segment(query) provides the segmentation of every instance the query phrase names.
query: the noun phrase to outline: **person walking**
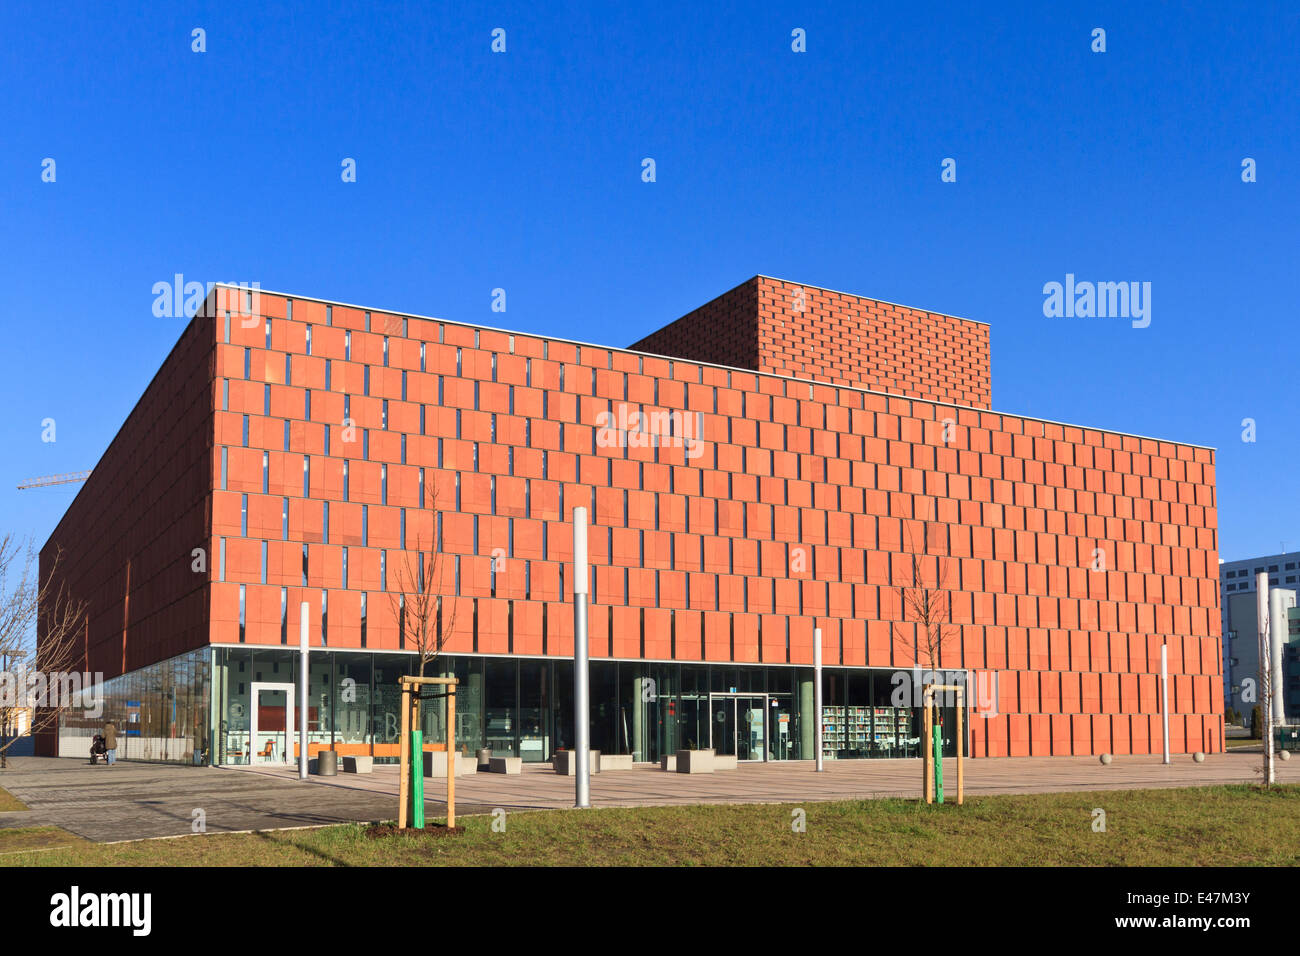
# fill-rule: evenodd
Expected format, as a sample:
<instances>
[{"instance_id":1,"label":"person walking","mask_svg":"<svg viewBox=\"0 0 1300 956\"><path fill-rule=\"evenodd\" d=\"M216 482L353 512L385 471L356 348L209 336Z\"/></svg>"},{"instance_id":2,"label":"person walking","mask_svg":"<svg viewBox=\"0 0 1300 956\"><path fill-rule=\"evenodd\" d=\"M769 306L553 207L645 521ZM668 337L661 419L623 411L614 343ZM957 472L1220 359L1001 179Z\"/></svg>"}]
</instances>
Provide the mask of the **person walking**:
<instances>
[{"instance_id":1,"label":"person walking","mask_svg":"<svg viewBox=\"0 0 1300 956\"><path fill-rule=\"evenodd\" d=\"M105 723L104 732L104 741L106 761L108 766L112 766L115 764L117 751L117 731L114 723L111 720Z\"/></svg>"}]
</instances>

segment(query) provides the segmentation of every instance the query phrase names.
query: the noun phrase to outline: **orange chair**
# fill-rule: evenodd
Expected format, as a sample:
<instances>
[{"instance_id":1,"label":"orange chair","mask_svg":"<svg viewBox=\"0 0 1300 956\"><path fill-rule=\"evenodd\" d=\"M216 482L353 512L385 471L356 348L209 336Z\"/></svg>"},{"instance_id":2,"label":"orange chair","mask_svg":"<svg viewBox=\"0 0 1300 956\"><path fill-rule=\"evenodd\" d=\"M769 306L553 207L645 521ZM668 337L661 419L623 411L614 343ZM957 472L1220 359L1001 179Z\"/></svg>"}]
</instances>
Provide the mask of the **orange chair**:
<instances>
[{"instance_id":1,"label":"orange chair","mask_svg":"<svg viewBox=\"0 0 1300 956\"><path fill-rule=\"evenodd\" d=\"M274 741L268 740L264 749L256 755L259 757L268 759L273 756Z\"/></svg>"}]
</instances>

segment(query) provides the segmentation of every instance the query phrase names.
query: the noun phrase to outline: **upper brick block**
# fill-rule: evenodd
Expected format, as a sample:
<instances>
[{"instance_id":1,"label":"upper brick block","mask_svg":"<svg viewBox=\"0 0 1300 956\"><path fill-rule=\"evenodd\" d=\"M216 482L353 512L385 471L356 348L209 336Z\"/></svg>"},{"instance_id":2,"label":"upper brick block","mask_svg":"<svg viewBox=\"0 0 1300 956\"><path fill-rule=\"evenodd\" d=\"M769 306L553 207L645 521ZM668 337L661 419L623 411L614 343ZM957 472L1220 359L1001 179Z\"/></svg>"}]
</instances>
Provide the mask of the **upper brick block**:
<instances>
[{"instance_id":1,"label":"upper brick block","mask_svg":"<svg viewBox=\"0 0 1300 956\"><path fill-rule=\"evenodd\" d=\"M633 350L984 409L990 408L991 396L988 326L982 323L758 275L629 347Z\"/></svg>"}]
</instances>

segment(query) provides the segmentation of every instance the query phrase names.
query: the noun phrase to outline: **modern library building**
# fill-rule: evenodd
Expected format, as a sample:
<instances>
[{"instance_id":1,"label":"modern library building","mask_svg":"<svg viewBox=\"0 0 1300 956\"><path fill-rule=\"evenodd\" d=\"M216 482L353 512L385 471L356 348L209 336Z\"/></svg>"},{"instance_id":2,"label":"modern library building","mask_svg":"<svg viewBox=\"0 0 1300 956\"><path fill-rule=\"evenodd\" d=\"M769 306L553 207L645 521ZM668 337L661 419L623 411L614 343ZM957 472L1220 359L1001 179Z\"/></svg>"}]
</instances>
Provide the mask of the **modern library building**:
<instances>
[{"instance_id":1,"label":"modern library building","mask_svg":"<svg viewBox=\"0 0 1300 956\"><path fill-rule=\"evenodd\" d=\"M1159 661L1167 647L1170 750L1222 750L1223 712L1214 450L991 410L987 324L759 276L624 349L231 286L214 286L41 551L41 563L84 605L84 670L102 675L102 717L69 710L38 742L40 753L82 756L102 720L116 720L123 757L215 765L296 761L296 708L307 708L309 749L397 759L401 674L457 676L456 741L540 762L573 745L572 511L590 513L590 746L647 762L678 749L710 747L748 761L811 760L819 720L827 759L918 756L922 682L966 685L966 752L974 756L1159 753L1163 745ZM300 606L306 603L310 652L306 701L297 684ZM814 629L823 634L821 714L814 711ZM445 739L439 707L425 707L425 741ZM438 655L425 661L416 620L428 623ZM951 700L942 725L950 753L955 722Z\"/></svg>"}]
</instances>

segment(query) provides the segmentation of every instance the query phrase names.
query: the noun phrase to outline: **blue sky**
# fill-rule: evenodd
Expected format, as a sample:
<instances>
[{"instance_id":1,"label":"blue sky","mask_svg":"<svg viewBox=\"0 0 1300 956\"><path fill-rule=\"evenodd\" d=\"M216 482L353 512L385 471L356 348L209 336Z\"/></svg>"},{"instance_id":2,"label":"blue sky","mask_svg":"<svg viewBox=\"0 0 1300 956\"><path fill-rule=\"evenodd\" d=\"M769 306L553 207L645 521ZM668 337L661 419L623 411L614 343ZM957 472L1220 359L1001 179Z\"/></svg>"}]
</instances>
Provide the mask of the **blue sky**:
<instances>
[{"instance_id":1,"label":"blue sky","mask_svg":"<svg viewBox=\"0 0 1300 956\"><path fill-rule=\"evenodd\" d=\"M758 272L990 322L995 409L1218 447L1221 553L1227 560L1300 547L1300 441L1296 441L1295 318L1300 12L1288 5L968 4L693 5L689 4L318 4L308 13L279 4L50 4L8 2L0 13L0 84L7 108L0 143L0 276L5 290L0 473L0 527L45 540L78 486L15 491L21 478L92 467L181 332L183 320L154 318L152 284L169 279L255 281L265 288L623 346ZM1082 280L1151 282L1151 325L1142 330L1119 318L1045 318L1042 287L1070 273ZM489 311L494 287L507 289L507 314ZM957 182L939 181L943 158L957 159ZM494 27L506 29L507 53L489 51ZM1256 159L1258 182L1241 182L1242 158ZM41 419L56 419L57 442L41 442ZM343 158L357 160L357 182L340 181ZM791 52L793 28L807 31L807 53ZM657 182L641 182L642 158L656 160ZM206 30L207 53L191 52L193 28ZM1106 29L1106 53L1091 52L1093 28ZM43 158L56 159L56 183L41 182ZM1241 441L1245 417L1257 420L1257 442Z\"/></svg>"}]
</instances>

